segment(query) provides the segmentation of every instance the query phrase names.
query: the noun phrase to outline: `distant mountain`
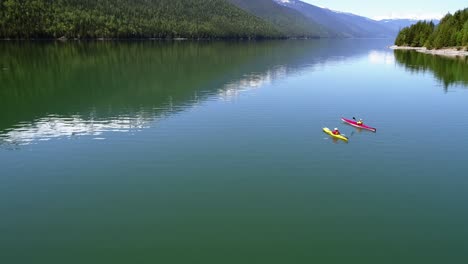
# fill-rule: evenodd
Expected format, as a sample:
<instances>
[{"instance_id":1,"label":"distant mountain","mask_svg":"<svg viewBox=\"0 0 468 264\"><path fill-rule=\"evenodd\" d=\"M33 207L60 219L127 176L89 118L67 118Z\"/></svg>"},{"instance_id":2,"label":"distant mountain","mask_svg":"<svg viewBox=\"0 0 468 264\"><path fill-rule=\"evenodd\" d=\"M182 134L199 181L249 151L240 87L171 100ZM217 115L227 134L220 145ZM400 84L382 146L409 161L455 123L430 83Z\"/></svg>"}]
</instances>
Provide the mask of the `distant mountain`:
<instances>
[{"instance_id":1,"label":"distant mountain","mask_svg":"<svg viewBox=\"0 0 468 264\"><path fill-rule=\"evenodd\" d=\"M289 6L285 5L282 1L270 0L226 0L229 2L244 10L273 24L277 29L285 35L291 37L327 37L334 36L333 31L309 17L305 14Z\"/></svg>"},{"instance_id":2,"label":"distant mountain","mask_svg":"<svg viewBox=\"0 0 468 264\"><path fill-rule=\"evenodd\" d=\"M359 38L366 37L393 37L397 34L398 30L394 30L375 20L349 13L340 12L315 6L298 0L273 0L282 6L290 8L299 12L311 20L326 27L337 36L346 37L355 37Z\"/></svg>"},{"instance_id":3,"label":"distant mountain","mask_svg":"<svg viewBox=\"0 0 468 264\"><path fill-rule=\"evenodd\" d=\"M385 19L377 21L380 23L380 24L392 30L397 33L403 28L416 24L419 20L415 19ZM437 25L440 21L437 19L432 19L433 23ZM431 20L426 20L429 21Z\"/></svg>"}]
</instances>

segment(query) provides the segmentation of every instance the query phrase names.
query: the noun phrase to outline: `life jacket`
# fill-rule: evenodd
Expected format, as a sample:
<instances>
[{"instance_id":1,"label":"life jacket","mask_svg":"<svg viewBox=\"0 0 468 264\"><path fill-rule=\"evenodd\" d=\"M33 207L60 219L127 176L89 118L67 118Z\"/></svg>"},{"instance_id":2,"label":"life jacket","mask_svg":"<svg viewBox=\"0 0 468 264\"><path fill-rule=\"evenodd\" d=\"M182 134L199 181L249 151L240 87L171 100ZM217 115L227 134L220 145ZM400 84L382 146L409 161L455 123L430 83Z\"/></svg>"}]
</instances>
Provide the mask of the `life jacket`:
<instances>
[{"instance_id":1,"label":"life jacket","mask_svg":"<svg viewBox=\"0 0 468 264\"><path fill-rule=\"evenodd\" d=\"M341 133L337 130L334 130L332 133L335 135L339 135Z\"/></svg>"},{"instance_id":2,"label":"life jacket","mask_svg":"<svg viewBox=\"0 0 468 264\"><path fill-rule=\"evenodd\" d=\"M361 121L357 121L358 126L359 125L362 125L363 123L363 121L359 120Z\"/></svg>"}]
</instances>

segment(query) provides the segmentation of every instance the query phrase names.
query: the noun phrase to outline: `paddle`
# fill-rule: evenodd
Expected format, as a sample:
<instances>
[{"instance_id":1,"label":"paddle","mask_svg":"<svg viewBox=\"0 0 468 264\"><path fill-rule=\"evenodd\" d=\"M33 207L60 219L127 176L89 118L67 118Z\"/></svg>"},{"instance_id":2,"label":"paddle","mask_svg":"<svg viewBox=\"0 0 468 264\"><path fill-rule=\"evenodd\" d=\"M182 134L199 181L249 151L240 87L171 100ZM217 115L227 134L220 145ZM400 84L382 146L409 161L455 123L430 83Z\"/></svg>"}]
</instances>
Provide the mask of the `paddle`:
<instances>
[{"instance_id":1,"label":"paddle","mask_svg":"<svg viewBox=\"0 0 468 264\"><path fill-rule=\"evenodd\" d=\"M373 131L376 132L376 128L373 128ZM351 118L355 120L357 121L355 117ZM362 125L363 124L359 125L362 126Z\"/></svg>"},{"instance_id":2,"label":"paddle","mask_svg":"<svg viewBox=\"0 0 468 264\"><path fill-rule=\"evenodd\" d=\"M352 119L355 120L357 124L358 125L362 126L362 124L357 123L358 122L354 116Z\"/></svg>"}]
</instances>

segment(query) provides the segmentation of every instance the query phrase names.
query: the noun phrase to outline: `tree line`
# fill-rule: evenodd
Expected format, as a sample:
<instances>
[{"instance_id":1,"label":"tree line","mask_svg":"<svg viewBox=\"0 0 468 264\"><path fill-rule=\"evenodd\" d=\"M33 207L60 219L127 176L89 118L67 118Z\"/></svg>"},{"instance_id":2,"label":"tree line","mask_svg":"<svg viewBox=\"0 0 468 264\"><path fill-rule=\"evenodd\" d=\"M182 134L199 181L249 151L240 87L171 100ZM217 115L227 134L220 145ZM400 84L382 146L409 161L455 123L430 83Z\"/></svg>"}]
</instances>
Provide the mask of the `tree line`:
<instances>
[{"instance_id":1,"label":"tree line","mask_svg":"<svg viewBox=\"0 0 468 264\"><path fill-rule=\"evenodd\" d=\"M271 24L223 0L0 0L0 38L22 39L45 38L173 38L181 37L190 38L274 38L283 37L282 33Z\"/></svg>"},{"instance_id":2,"label":"tree line","mask_svg":"<svg viewBox=\"0 0 468 264\"><path fill-rule=\"evenodd\" d=\"M435 26L433 22L421 21L409 27L403 28L399 33L395 41L395 45L401 46L424 47L431 49L435 48L436 49L444 47L468 46L468 7L463 10L459 10L453 14L448 14L440 20L439 25Z\"/></svg>"}]
</instances>

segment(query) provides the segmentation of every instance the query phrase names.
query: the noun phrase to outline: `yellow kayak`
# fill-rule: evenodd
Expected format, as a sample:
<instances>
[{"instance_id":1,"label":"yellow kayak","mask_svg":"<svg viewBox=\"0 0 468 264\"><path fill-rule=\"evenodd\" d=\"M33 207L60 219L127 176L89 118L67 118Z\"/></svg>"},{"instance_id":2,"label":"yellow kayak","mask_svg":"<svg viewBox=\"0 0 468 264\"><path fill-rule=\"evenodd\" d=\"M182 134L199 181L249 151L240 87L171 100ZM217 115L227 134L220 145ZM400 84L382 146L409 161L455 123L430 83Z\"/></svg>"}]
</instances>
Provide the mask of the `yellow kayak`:
<instances>
[{"instance_id":1,"label":"yellow kayak","mask_svg":"<svg viewBox=\"0 0 468 264\"><path fill-rule=\"evenodd\" d=\"M339 134L341 135L336 135L332 133L332 132L329 128L325 127L324 129L323 127L323 131L333 137L336 138L340 139L346 142L348 142L348 138L346 136Z\"/></svg>"}]
</instances>

